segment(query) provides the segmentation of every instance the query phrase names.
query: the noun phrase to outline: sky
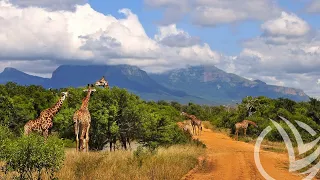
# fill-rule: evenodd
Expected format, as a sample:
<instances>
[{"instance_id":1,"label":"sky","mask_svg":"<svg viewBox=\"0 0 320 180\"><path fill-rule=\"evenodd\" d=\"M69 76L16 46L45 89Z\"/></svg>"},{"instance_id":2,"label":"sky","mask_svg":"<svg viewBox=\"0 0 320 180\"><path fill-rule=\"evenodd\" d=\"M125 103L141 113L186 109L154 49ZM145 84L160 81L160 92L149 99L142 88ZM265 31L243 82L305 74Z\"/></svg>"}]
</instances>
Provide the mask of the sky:
<instances>
[{"instance_id":1,"label":"sky","mask_svg":"<svg viewBox=\"0 0 320 180\"><path fill-rule=\"evenodd\" d=\"M229 73L233 73L252 80L258 79L270 84L298 88L313 97L320 97L320 0L314 0L186 0L120 0L114 1L94 0L0 0L0 72L6 67L13 67L30 74L46 77L51 77L52 72L60 65L67 64L124 64L135 65L148 72L160 73L173 69L199 65L213 65Z\"/></svg>"}]
</instances>

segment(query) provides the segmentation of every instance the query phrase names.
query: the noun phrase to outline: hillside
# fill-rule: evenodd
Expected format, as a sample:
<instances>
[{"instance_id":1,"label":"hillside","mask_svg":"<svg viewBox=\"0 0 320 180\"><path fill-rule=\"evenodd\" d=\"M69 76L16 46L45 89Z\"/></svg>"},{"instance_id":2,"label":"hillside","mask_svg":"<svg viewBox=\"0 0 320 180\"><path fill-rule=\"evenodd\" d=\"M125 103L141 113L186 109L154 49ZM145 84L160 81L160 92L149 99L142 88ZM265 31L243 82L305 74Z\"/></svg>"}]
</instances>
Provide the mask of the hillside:
<instances>
[{"instance_id":1,"label":"hillside","mask_svg":"<svg viewBox=\"0 0 320 180\"><path fill-rule=\"evenodd\" d=\"M32 85L32 84L36 85L40 85L47 86L48 80L50 79L34 76L30 75L13 68L8 67L4 69L5 70L1 73L0 74L0 84L4 84L11 81L14 82L15 82L21 85Z\"/></svg>"},{"instance_id":2,"label":"hillside","mask_svg":"<svg viewBox=\"0 0 320 180\"><path fill-rule=\"evenodd\" d=\"M6 68L0 75L0 83L3 84L10 81L15 82L21 85L41 85L47 88L77 87L84 86L89 83L93 83L104 75L107 78L111 87L116 86L126 89L138 95L143 99L148 100L163 100L176 101L182 103L192 102L202 104L234 104L239 102L246 96L266 96L272 98L284 97L299 101L304 101L310 99L302 90L279 86L269 85L259 80L251 81L231 73L227 73L213 66L209 67L197 66L174 70L159 74L149 74L136 66L124 65L90 65L86 66L74 65L62 65L54 71L51 79L29 75L13 68Z\"/></svg>"},{"instance_id":3,"label":"hillside","mask_svg":"<svg viewBox=\"0 0 320 180\"><path fill-rule=\"evenodd\" d=\"M191 67L169 71L165 73L159 74L150 74L151 77L161 84L168 88L178 90L182 90L191 95L197 96L201 98L220 103L233 103L241 101L241 99L247 96L265 96L270 98L274 98L285 97L293 100L300 101L305 101L309 99L309 98L302 90L291 88L271 85L267 85L266 83L259 80L251 81L234 74L225 72L219 69L214 66L207 67L203 66L197 66L195 67Z\"/></svg>"}]
</instances>

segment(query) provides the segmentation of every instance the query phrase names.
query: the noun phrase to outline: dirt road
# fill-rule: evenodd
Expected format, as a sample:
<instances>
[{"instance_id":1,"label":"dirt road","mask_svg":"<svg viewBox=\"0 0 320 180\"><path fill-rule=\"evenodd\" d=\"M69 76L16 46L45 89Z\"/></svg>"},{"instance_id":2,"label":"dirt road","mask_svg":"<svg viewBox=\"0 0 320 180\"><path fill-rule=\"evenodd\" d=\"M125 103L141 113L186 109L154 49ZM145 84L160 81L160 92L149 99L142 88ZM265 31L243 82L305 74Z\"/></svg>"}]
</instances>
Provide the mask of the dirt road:
<instances>
[{"instance_id":1,"label":"dirt road","mask_svg":"<svg viewBox=\"0 0 320 180\"><path fill-rule=\"evenodd\" d=\"M207 145L207 167L203 168L195 169L189 172L183 179L192 180L190 179L203 180L213 179L216 180L253 180L264 179L260 174L255 164L254 157L254 145L243 142L236 141L225 135L221 133L216 133L206 129L198 138ZM264 151L260 150L260 155L261 163L267 173L272 177L277 180L289 180L302 179L302 177L288 172L287 163L288 165L288 158L287 154Z\"/></svg>"}]
</instances>

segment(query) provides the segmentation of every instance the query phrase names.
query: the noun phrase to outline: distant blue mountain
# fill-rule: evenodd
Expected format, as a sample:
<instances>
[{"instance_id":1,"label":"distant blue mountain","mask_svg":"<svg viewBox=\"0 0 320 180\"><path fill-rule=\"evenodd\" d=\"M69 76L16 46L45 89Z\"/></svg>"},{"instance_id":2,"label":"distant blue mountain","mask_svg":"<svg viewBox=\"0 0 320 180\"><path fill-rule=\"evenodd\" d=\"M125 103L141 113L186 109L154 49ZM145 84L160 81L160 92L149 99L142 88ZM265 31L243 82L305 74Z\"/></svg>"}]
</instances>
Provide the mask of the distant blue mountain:
<instances>
[{"instance_id":1,"label":"distant blue mountain","mask_svg":"<svg viewBox=\"0 0 320 180\"><path fill-rule=\"evenodd\" d=\"M149 74L135 66L125 65L90 65L86 66L74 65L62 65L54 71L51 78L43 78L29 75L13 68L6 68L0 75L0 85L11 81L23 85L40 85L46 88L80 87L94 82L104 76L109 82L110 86L117 86L125 89L138 95L143 99L148 100L162 100L177 101L181 103L185 103L192 102L202 104L234 104L246 96L266 96L271 98L286 97L298 101L308 100L309 97L301 90L290 88L269 85L259 80L252 81L233 74L227 73L213 66L209 68L208 67L198 66L174 70L159 74Z\"/></svg>"},{"instance_id":2,"label":"distant blue mountain","mask_svg":"<svg viewBox=\"0 0 320 180\"><path fill-rule=\"evenodd\" d=\"M33 85L31 84L47 86L47 84L49 80L48 78L44 78L30 75L13 68L8 67L4 69L5 70L1 73L0 74L0 84L4 84L11 81L11 82L15 82L21 85Z\"/></svg>"},{"instance_id":3,"label":"distant blue mountain","mask_svg":"<svg viewBox=\"0 0 320 180\"><path fill-rule=\"evenodd\" d=\"M280 98L278 97L288 98L297 101L306 101L310 99L302 90L291 88L278 86L268 85L264 82L260 80L252 81L231 73L227 73L213 66L195 66L186 68L172 70L161 74L148 74L159 83L168 88L178 90L182 90L189 94L220 104L240 102L245 96L265 96L271 98Z\"/></svg>"}]
</instances>

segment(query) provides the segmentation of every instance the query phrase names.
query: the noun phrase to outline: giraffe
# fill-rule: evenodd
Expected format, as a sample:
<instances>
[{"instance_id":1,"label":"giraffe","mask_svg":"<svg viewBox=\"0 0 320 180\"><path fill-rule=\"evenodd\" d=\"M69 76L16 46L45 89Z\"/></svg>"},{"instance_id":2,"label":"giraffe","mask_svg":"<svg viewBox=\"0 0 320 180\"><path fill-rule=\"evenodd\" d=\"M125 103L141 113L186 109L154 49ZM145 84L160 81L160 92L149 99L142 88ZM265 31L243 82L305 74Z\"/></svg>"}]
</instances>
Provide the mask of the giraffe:
<instances>
[{"instance_id":1,"label":"giraffe","mask_svg":"<svg viewBox=\"0 0 320 180\"><path fill-rule=\"evenodd\" d=\"M109 88L109 84L108 81L106 81L104 76L102 76L102 78L100 80L96 81L95 85L97 86L101 86L105 88Z\"/></svg>"},{"instance_id":2,"label":"giraffe","mask_svg":"<svg viewBox=\"0 0 320 180\"><path fill-rule=\"evenodd\" d=\"M87 89L83 90L84 92L88 92L87 93L86 97L82 100L82 104L79 110L77 110L74 114L73 118L75 131L76 141L76 150L78 151L80 150L81 151L85 150L87 153L89 149L88 145L89 139L89 131L91 123L91 116L89 111L88 108L90 97L92 92L97 91L93 88L93 84L92 83L90 87L89 83ZM79 133L81 133L80 136L80 148L79 145Z\"/></svg>"},{"instance_id":3,"label":"giraffe","mask_svg":"<svg viewBox=\"0 0 320 180\"><path fill-rule=\"evenodd\" d=\"M236 136L236 140L238 140L238 135L239 129L244 129L244 136L246 136L246 132L247 128L249 125L250 124L256 127L257 127L259 126L255 123L251 121L247 120L243 120L242 122L239 122L235 124L236 131L235 132Z\"/></svg>"},{"instance_id":4,"label":"giraffe","mask_svg":"<svg viewBox=\"0 0 320 180\"><path fill-rule=\"evenodd\" d=\"M52 123L53 118L58 112L61 108L64 101L68 95L68 92L62 92L62 95L56 104L50 108L48 108L42 111L37 119L31 120L26 123L24 127L24 135L29 135L32 131L36 131L40 133L47 139L50 131L53 125L53 121Z\"/></svg>"},{"instance_id":5,"label":"giraffe","mask_svg":"<svg viewBox=\"0 0 320 180\"><path fill-rule=\"evenodd\" d=\"M196 116L187 114L186 112L181 112L181 115L185 116L191 119L191 123L193 131L194 134L197 135L197 128L198 130L198 135L201 135L202 127L202 121L198 119L197 118Z\"/></svg>"},{"instance_id":6,"label":"giraffe","mask_svg":"<svg viewBox=\"0 0 320 180\"><path fill-rule=\"evenodd\" d=\"M191 135L192 135L191 128L193 127L189 127L191 126L187 123L185 122L177 122L178 127L184 131L185 132L190 134Z\"/></svg>"}]
</instances>

